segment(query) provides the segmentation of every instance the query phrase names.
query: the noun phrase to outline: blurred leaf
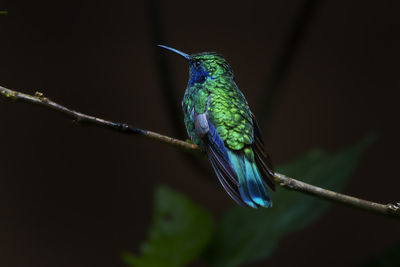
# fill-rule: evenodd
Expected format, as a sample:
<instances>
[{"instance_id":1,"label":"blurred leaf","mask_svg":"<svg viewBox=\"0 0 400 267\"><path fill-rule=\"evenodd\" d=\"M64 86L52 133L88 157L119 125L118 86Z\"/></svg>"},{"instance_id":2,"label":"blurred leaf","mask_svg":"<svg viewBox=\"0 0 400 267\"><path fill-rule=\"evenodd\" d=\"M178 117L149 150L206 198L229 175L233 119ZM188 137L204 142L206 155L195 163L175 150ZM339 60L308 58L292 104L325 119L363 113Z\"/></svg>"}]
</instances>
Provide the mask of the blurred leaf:
<instances>
[{"instance_id":1,"label":"blurred leaf","mask_svg":"<svg viewBox=\"0 0 400 267\"><path fill-rule=\"evenodd\" d=\"M400 266L400 242L398 242L394 247L388 250L381 255L377 257L376 257L366 264L361 265L367 267L389 267Z\"/></svg>"},{"instance_id":2,"label":"blurred leaf","mask_svg":"<svg viewBox=\"0 0 400 267\"><path fill-rule=\"evenodd\" d=\"M148 239L141 248L142 256L136 256L129 253L124 253L122 255L124 262L131 266L144 266L149 267L153 266L162 267L166 266L171 267L184 266L199 256L204 250L211 240L213 229L212 217L208 211L193 203L184 196L164 186L161 186L156 189L155 198L154 216Z\"/></svg>"},{"instance_id":3,"label":"blurred leaf","mask_svg":"<svg viewBox=\"0 0 400 267\"><path fill-rule=\"evenodd\" d=\"M327 210L329 202L297 192L278 188L276 193L272 196L274 203L274 208L254 210L239 207L235 207L228 211L219 224L211 247L207 252L206 257L213 266L239 266L245 263L266 258L271 254L277 244L286 234L304 227L313 222ZM329 154L320 150L314 150L293 162L279 168L278 172L314 185L333 190L340 191L357 164L361 154L375 136L369 135L361 141L350 147L333 154Z\"/></svg>"}]
</instances>

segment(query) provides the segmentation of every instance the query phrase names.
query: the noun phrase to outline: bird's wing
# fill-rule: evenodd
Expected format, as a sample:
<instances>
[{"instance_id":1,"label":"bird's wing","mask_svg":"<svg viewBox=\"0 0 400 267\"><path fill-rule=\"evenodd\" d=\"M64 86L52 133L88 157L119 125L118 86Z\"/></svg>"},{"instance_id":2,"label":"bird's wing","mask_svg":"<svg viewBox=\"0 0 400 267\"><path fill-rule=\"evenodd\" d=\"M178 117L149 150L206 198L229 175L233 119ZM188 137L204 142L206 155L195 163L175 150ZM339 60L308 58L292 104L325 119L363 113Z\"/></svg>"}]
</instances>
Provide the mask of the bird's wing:
<instances>
[{"instance_id":1,"label":"bird's wing","mask_svg":"<svg viewBox=\"0 0 400 267\"><path fill-rule=\"evenodd\" d=\"M233 199L239 204L243 206L247 206L240 197L240 193L238 187L239 186L237 177L236 173L230 164L228 154L224 142L220 137L215 128L212 122L208 118L206 113L197 114L193 108L192 112L196 133L202 140L204 144L206 153L211 162L212 166L215 171L220 182L226 191L230 196Z\"/></svg>"},{"instance_id":2,"label":"bird's wing","mask_svg":"<svg viewBox=\"0 0 400 267\"><path fill-rule=\"evenodd\" d=\"M270 157L264 150L264 144L262 136L256 119L254 115L252 114L253 127L254 131L254 141L252 145L251 145L253 150L257 167L263 179L268 185L271 189L275 191L275 185L273 181L274 172Z\"/></svg>"},{"instance_id":3,"label":"bird's wing","mask_svg":"<svg viewBox=\"0 0 400 267\"><path fill-rule=\"evenodd\" d=\"M207 112L217 131L227 147L233 150L241 150L247 145L251 145L253 142L253 128L250 109L243 95L232 81L231 83L224 84L219 87L214 88L209 100Z\"/></svg>"},{"instance_id":4,"label":"bird's wing","mask_svg":"<svg viewBox=\"0 0 400 267\"><path fill-rule=\"evenodd\" d=\"M250 147L252 148L252 152L249 152L248 157L250 161L255 161L261 176L265 182L274 190L273 176L274 174L270 158L264 151L264 145L259 127L255 118L251 112L244 96L234 83L214 90L210 97L208 110L207 112L210 117L211 121L215 126L217 131L227 147L234 151L240 151ZM252 155L254 152L254 160Z\"/></svg>"}]
</instances>

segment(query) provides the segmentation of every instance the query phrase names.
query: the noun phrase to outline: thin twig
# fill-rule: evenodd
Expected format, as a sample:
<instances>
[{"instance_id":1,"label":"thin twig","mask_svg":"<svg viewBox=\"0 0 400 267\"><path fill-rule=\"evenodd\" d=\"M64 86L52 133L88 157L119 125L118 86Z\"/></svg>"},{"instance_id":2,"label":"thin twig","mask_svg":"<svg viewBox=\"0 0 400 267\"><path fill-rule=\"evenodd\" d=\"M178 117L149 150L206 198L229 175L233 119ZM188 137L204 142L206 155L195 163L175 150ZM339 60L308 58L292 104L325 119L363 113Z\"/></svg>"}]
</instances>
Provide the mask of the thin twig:
<instances>
[{"instance_id":1,"label":"thin twig","mask_svg":"<svg viewBox=\"0 0 400 267\"><path fill-rule=\"evenodd\" d=\"M174 135L179 138L183 138L187 135L182 122L183 118L183 114L180 109L179 97L175 83L172 77L171 69L168 62L167 54L162 52L160 54L160 48L156 46L153 46L157 73L158 78L160 82L160 87L167 109L174 131ZM166 40L165 35L164 9L160 0L150 0L148 3L148 14L152 44L165 44ZM204 161L199 160L199 158L191 154L186 153L182 155L185 161L199 172L206 174L202 177L212 177L209 175L209 168L205 168Z\"/></svg>"},{"instance_id":2,"label":"thin twig","mask_svg":"<svg viewBox=\"0 0 400 267\"><path fill-rule=\"evenodd\" d=\"M167 136L134 127L125 123L118 123L87 115L67 108L43 96L42 93L36 92L35 95L31 95L8 89L0 86L0 95L9 99L33 104L54 110L64 114L80 123L92 124L98 126L118 131L127 134L141 136L180 148L191 152L201 153L200 148L196 145ZM400 219L400 203L394 204L380 204L331 191L296 180L279 173L275 173L274 178L275 183L287 189L297 191L331 201L347 205L351 207L368 211Z\"/></svg>"},{"instance_id":3,"label":"thin twig","mask_svg":"<svg viewBox=\"0 0 400 267\"><path fill-rule=\"evenodd\" d=\"M41 92L36 92L35 95L31 95L8 89L0 86L0 95L9 99L38 105L57 111L73 119L75 122L83 124L90 124L118 131L122 133L141 136L178 147L182 148L186 150L193 151L200 153L199 149L196 145L154 132L140 129L124 123L114 122L88 115L69 109L53 101L46 97Z\"/></svg>"},{"instance_id":4,"label":"thin twig","mask_svg":"<svg viewBox=\"0 0 400 267\"><path fill-rule=\"evenodd\" d=\"M274 178L275 182L286 189L298 191L304 193L315 196L320 198L339 203L352 207L380 214L396 217L400 219L400 203L394 204L382 204L373 202L342 194L332 191L308 184L294 179L278 173L275 173Z\"/></svg>"},{"instance_id":5,"label":"thin twig","mask_svg":"<svg viewBox=\"0 0 400 267\"><path fill-rule=\"evenodd\" d=\"M166 53L160 53L160 48L153 45L155 60L156 58L156 68L159 80L161 84L160 88L164 97L163 97L168 108L169 116L171 118L171 122L174 127L175 133L178 137L184 138L186 132L181 121L183 118L182 112L180 112L180 105L176 87L173 80ZM164 10L159 0L150 0L148 3L148 14L152 44L165 44L164 18Z\"/></svg>"},{"instance_id":6,"label":"thin twig","mask_svg":"<svg viewBox=\"0 0 400 267\"><path fill-rule=\"evenodd\" d=\"M276 99L279 95L282 84L287 76L294 58L300 48L302 41L309 26L316 13L317 5L321 5L321 0L304 0L301 4L293 21L291 27L285 35L279 50L272 70L266 85L262 92L261 101L257 107L258 121L264 130L268 128L272 110L275 107Z\"/></svg>"}]
</instances>

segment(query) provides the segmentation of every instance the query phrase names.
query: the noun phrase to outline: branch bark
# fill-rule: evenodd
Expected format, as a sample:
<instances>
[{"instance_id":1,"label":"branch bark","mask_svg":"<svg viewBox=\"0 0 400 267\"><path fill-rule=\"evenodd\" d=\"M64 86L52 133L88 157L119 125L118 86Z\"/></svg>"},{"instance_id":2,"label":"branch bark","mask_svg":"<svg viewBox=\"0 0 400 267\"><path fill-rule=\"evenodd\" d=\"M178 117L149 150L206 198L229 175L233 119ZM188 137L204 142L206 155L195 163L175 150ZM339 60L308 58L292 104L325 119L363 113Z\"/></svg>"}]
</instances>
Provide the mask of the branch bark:
<instances>
[{"instance_id":1,"label":"branch bark","mask_svg":"<svg viewBox=\"0 0 400 267\"><path fill-rule=\"evenodd\" d=\"M33 95L31 95L8 89L0 86L0 95L8 99L18 101L29 103L51 109L61 113L79 123L93 125L111 129L126 134L135 135L140 136L174 146L178 148L197 153L202 154L200 148L196 145L154 132L137 128L125 123L114 122L81 113L70 109L46 98L42 93L37 92ZM279 173L274 173L274 180L275 183L289 190L292 190L315 196L319 198L343 204L355 208L400 219L400 203L394 204L382 204L373 202L342 194L315 186L302 182Z\"/></svg>"}]
</instances>

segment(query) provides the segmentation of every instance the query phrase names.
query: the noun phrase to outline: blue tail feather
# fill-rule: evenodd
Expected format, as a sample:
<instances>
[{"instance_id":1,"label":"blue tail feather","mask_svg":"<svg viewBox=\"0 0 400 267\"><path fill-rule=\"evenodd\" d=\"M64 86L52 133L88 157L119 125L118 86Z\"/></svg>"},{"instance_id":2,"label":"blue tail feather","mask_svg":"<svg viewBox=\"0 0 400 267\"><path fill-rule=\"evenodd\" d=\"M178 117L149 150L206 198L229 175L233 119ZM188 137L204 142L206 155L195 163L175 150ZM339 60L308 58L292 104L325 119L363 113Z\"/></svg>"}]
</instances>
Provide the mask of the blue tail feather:
<instances>
[{"instance_id":1,"label":"blue tail feather","mask_svg":"<svg viewBox=\"0 0 400 267\"><path fill-rule=\"evenodd\" d=\"M260 190L260 194L262 195L263 204L261 205L264 207L272 207L272 202L268 193L267 189L267 185L266 185L261 177L260 173L255 163L252 163L252 166L254 174L256 177L255 179L258 185L258 189Z\"/></svg>"},{"instance_id":2,"label":"blue tail feather","mask_svg":"<svg viewBox=\"0 0 400 267\"><path fill-rule=\"evenodd\" d=\"M236 156L235 154L228 150L228 155L233 168L237 175L238 181L239 181L239 185L238 187L240 195L243 201L249 206L257 209L257 205L253 202L251 198L247 187L242 185L246 184L246 182L243 172L244 174L243 163L242 158Z\"/></svg>"},{"instance_id":3,"label":"blue tail feather","mask_svg":"<svg viewBox=\"0 0 400 267\"><path fill-rule=\"evenodd\" d=\"M260 207L272 207L272 202L267 191L266 186L263 182L255 163L250 161L244 154L238 151L232 151L228 149L228 153L231 164L237 175L239 182L239 190L241 197L246 204L250 206L255 208Z\"/></svg>"}]
</instances>

